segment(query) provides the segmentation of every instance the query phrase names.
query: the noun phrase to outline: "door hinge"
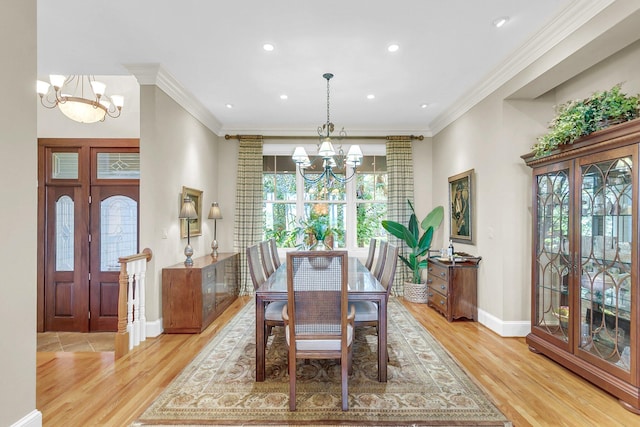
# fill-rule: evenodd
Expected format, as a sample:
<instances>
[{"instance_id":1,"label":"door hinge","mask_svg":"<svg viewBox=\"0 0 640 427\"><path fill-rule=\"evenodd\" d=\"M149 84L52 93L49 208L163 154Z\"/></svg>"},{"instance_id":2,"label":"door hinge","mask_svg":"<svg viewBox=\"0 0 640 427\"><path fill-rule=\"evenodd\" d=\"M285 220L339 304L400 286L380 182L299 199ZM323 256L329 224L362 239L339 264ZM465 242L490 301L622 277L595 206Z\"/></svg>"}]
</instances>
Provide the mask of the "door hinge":
<instances>
[{"instance_id":1,"label":"door hinge","mask_svg":"<svg viewBox=\"0 0 640 427\"><path fill-rule=\"evenodd\" d=\"M88 315L88 319L92 318L91 317L91 313L89 310Z\"/></svg>"},{"instance_id":2,"label":"door hinge","mask_svg":"<svg viewBox=\"0 0 640 427\"><path fill-rule=\"evenodd\" d=\"M88 278L90 282L91 280L91 273L88 273Z\"/></svg>"},{"instance_id":3,"label":"door hinge","mask_svg":"<svg viewBox=\"0 0 640 427\"><path fill-rule=\"evenodd\" d=\"M92 197L93 196L89 195L88 200L89 206L92 202Z\"/></svg>"},{"instance_id":4,"label":"door hinge","mask_svg":"<svg viewBox=\"0 0 640 427\"><path fill-rule=\"evenodd\" d=\"M92 240L91 235L90 233L88 236L88 241L90 244Z\"/></svg>"}]
</instances>

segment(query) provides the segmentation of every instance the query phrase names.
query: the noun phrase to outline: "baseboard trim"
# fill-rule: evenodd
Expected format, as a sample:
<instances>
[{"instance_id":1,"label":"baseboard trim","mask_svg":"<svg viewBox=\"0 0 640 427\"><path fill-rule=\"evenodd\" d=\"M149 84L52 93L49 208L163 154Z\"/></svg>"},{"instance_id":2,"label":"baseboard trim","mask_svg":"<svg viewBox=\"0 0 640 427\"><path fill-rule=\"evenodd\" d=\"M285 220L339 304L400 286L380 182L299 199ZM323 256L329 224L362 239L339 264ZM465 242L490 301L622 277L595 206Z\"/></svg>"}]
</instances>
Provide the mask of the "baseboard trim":
<instances>
[{"instance_id":1,"label":"baseboard trim","mask_svg":"<svg viewBox=\"0 0 640 427\"><path fill-rule=\"evenodd\" d=\"M502 337L524 337L530 333L531 329L531 325L530 321L504 321L485 311L478 309L478 322L487 327Z\"/></svg>"},{"instance_id":2,"label":"baseboard trim","mask_svg":"<svg viewBox=\"0 0 640 427\"><path fill-rule=\"evenodd\" d=\"M9 427L42 427L42 413L37 410L33 410L33 411L15 423Z\"/></svg>"},{"instance_id":3,"label":"baseboard trim","mask_svg":"<svg viewBox=\"0 0 640 427\"><path fill-rule=\"evenodd\" d=\"M146 324L146 336L149 337L156 337L162 334L163 332L163 322L161 317L160 319L159 319L155 321L147 321Z\"/></svg>"}]
</instances>

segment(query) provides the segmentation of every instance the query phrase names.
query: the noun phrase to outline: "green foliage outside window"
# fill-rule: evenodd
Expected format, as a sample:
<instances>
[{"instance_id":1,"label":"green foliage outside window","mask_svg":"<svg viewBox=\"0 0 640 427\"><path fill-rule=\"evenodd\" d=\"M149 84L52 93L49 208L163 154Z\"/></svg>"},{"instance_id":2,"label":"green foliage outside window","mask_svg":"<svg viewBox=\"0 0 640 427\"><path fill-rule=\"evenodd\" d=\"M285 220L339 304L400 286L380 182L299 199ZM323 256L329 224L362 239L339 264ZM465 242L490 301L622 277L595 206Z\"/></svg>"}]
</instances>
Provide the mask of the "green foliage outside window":
<instances>
[{"instance_id":1,"label":"green foliage outside window","mask_svg":"<svg viewBox=\"0 0 640 427\"><path fill-rule=\"evenodd\" d=\"M317 222L320 218L312 218L314 206L320 205L328 207L327 216L320 219L327 222L327 227L330 231L333 246L337 248L346 248L346 225L347 207L355 207L356 223L356 247L368 247L370 238L383 238L387 235L380 222L386 218L386 164L384 156L366 156L361 171L359 167L356 182L356 193L351 201L347 203L347 186L336 182L322 180L315 184L305 183L302 195L304 202L304 210L299 221L297 217L296 171L284 170L291 166L286 164L289 158L282 156L264 156L263 187L264 239L275 238L278 247L292 248L314 244L308 239L313 227L312 222Z\"/></svg>"}]
</instances>

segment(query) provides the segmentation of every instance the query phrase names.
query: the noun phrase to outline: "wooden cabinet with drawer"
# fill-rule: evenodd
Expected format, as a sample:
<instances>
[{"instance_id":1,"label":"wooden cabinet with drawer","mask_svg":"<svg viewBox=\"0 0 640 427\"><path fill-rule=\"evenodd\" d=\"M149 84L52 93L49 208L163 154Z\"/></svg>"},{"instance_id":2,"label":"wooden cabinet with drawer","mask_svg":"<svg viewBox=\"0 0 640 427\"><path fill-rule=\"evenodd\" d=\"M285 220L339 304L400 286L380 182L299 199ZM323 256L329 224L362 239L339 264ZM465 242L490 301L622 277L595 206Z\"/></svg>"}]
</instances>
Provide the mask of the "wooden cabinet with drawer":
<instances>
[{"instance_id":1,"label":"wooden cabinet with drawer","mask_svg":"<svg viewBox=\"0 0 640 427\"><path fill-rule=\"evenodd\" d=\"M235 253L220 253L215 260L210 255L195 258L193 266L187 267L182 263L162 269L162 301L163 327L165 333L200 333L236 299L239 289L239 255Z\"/></svg>"},{"instance_id":2,"label":"wooden cabinet with drawer","mask_svg":"<svg viewBox=\"0 0 640 427\"><path fill-rule=\"evenodd\" d=\"M460 262L453 263L432 258L429 261L427 282L428 286L428 304L446 317L449 322L455 319L464 318L477 321L477 269L480 258L474 258Z\"/></svg>"}]
</instances>

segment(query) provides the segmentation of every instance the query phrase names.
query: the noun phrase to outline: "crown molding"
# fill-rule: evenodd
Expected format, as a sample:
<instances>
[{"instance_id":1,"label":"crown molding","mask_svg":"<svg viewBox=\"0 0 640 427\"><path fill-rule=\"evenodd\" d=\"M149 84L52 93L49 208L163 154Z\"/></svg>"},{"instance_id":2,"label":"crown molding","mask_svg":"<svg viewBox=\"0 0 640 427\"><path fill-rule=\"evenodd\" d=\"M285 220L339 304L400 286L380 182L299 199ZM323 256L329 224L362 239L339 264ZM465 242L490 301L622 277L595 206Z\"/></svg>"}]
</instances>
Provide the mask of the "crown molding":
<instances>
[{"instance_id":1,"label":"crown molding","mask_svg":"<svg viewBox=\"0 0 640 427\"><path fill-rule=\"evenodd\" d=\"M159 64L124 64L125 68L137 78L139 85L156 85L170 97L206 127L218 136L222 136L222 124L189 92L169 73Z\"/></svg>"},{"instance_id":2,"label":"crown molding","mask_svg":"<svg viewBox=\"0 0 640 427\"><path fill-rule=\"evenodd\" d=\"M566 38L585 24L604 9L612 4L615 0L575 0L553 19L497 67L489 73L485 79L459 99L448 109L433 120L430 125L433 134L437 134L511 79L521 72Z\"/></svg>"}]
</instances>

